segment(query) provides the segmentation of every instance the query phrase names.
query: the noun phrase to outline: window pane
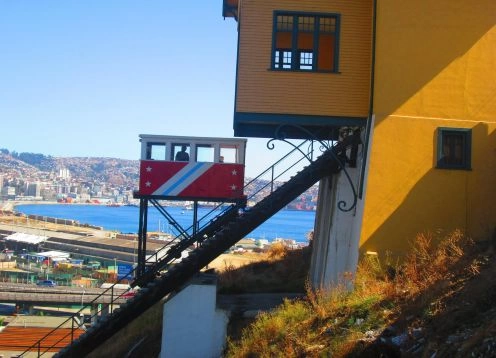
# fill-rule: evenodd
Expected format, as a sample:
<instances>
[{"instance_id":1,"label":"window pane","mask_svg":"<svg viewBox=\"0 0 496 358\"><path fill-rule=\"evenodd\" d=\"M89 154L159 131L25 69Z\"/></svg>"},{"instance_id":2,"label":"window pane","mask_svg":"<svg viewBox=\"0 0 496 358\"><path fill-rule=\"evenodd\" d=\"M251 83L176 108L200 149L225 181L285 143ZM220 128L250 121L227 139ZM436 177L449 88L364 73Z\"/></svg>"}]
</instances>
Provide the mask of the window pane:
<instances>
[{"instance_id":1,"label":"window pane","mask_svg":"<svg viewBox=\"0 0 496 358\"><path fill-rule=\"evenodd\" d=\"M292 55L290 51L278 50L276 50L275 55L275 68L290 69L291 67L291 63Z\"/></svg>"},{"instance_id":2,"label":"window pane","mask_svg":"<svg viewBox=\"0 0 496 358\"><path fill-rule=\"evenodd\" d=\"M309 70L311 70L313 67L313 53L311 52L300 52L300 69Z\"/></svg>"},{"instance_id":3,"label":"window pane","mask_svg":"<svg viewBox=\"0 0 496 358\"><path fill-rule=\"evenodd\" d=\"M469 170L471 167L471 131L468 129L459 129L439 128L438 131L438 159L437 157L438 168L449 169L465 169Z\"/></svg>"},{"instance_id":4,"label":"window pane","mask_svg":"<svg viewBox=\"0 0 496 358\"><path fill-rule=\"evenodd\" d=\"M158 143L150 143L148 144L147 155L147 159L158 160L166 160L166 147L164 143L156 144Z\"/></svg>"},{"instance_id":5,"label":"window pane","mask_svg":"<svg viewBox=\"0 0 496 358\"><path fill-rule=\"evenodd\" d=\"M190 147L188 144L180 143L176 143L172 145L172 156L171 160L180 161L189 161L190 157Z\"/></svg>"},{"instance_id":6,"label":"window pane","mask_svg":"<svg viewBox=\"0 0 496 358\"><path fill-rule=\"evenodd\" d=\"M464 140L464 136L460 134L446 134L443 143L443 155L445 164L458 165L464 165L464 146L465 148Z\"/></svg>"},{"instance_id":7,"label":"window pane","mask_svg":"<svg viewBox=\"0 0 496 358\"><path fill-rule=\"evenodd\" d=\"M237 148L229 148L221 147L220 150L220 157L219 161L225 163L236 163Z\"/></svg>"},{"instance_id":8,"label":"window pane","mask_svg":"<svg viewBox=\"0 0 496 358\"><path fill-rule=\"evenodd\" d=\"M199 162L214 162L214 148L210 145L197 145L197 149L196 147L197 152L196 161Z\"/></svg>"},{"instance_id":9,"label":"window pane","mask_svg":"<svg viewBox=\"0 0 496 358\"><path fill-rule=\"evenodd\" d=\"M320 19L319 17L319 22L320 26L319 27L319 31L322 33L334 33L336 29L336 19L332 17L321 17Z\"/></svg>"},{"instance_id":10,"label":"window pane","mask_svg":"<svg viewBox=\"0 0 496 358\"><path fill-rule=\"evenodd\" d=\"M292 53L288 51L284 51L283 54L283 64L282 68L287 69L291 68L292 57Z\"/></svg>"},{"instance_id":11,"label":"window pane","mask_svg":"<svg viewBox=\"0 0 496 358\"><path fill-rule=\"evenodd\" d=\"M314 17L300 16L298 18L298 31L303 32L313 32L314 30Z\"/></svg>"},{"instance_id":12,"label":"window pane","mask_svg":"<svg viewBox=\"0 0 496 358\"><path fill-rule=\"evenodd\" d=\"M293 16L288 16L280 15L278 16L277 17L277 31L292 31L293 25Z\"/></svg>"}]
</instances>

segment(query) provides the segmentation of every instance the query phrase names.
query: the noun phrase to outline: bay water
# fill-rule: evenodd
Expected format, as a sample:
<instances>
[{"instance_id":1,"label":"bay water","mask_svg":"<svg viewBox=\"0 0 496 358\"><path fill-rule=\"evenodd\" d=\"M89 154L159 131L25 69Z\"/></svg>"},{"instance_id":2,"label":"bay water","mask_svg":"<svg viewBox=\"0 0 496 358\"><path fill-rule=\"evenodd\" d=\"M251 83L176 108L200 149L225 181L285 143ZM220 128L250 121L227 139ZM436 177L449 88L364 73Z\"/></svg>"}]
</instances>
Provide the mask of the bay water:
<instances>
[{"instance_id":1,"label":"bay water","mask_svg":"<svg viewBox=\"0 0 496 358\"><path fill-rule=\"evenodd\" d=\"M82 224L86 224L103 227L103 229L125 233L138 233L139 208L135 206L118 206L71 204L25 204L16 206L16 211L26 214L31 214L63 219L75 220ZM307 235L314 228L315 212L307 211L281 210L245 237L249 238L273 240L277 238L292 239L300 243L307 243ZM148 213L148 231L158 231L172 234L176 233L163 215L150 205ZM193 210L187 210L182 207L166 207L167 212L185 229L193 225ZM198 208L198 219L211 212L212 208Z\"/></svg>"}]
</instances>

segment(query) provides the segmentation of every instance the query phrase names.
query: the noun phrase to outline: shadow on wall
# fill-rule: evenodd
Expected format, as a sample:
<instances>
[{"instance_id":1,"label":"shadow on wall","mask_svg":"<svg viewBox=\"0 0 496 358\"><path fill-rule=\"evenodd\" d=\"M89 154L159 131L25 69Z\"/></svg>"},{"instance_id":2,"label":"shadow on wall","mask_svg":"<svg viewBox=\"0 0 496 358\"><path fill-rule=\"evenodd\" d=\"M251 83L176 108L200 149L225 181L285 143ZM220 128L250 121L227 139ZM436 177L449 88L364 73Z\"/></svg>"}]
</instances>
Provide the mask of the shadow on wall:
<instances>
[{"instance_id":1,"label":"shadow on wall","mask_svg":"<svg viewBox=\"0 0 496 358\"><path fill-rule=\"evenodd\" d=\"M472 170L436 169L436 139L437 133L434 133L433 167L413 186L404 200L388 218L370 237L361 247L361 252L372 251L391 251L394 256L404 254L410 247L409 242L414 239L417 234L423 232L434 232L447 233L455 229L460 229L474 239L489 239L496 228L496 149L496 128L492 127L492 133L488 133L488 125L480 123L472 129ZM408 177L409 173L394 173L399 176Z\"/></svg>"},{"instance_id":2,"label":"shadow on wall","mask_svg":"<svg viewBox=\"0 0 496 358\"><path fill-rule=\"evenodd\" d=\"M468 52L483 36L495 26L496 3L492 0L481 1L468 6L462 1L434 1L420 0L429 16L416 17L411 15L418 12L418 1L398 3L394 0L379 1L377 26L375 104L376 126L380 121L396 111L441 73L445 68ZM418 100L422 107L429 110L429 116L448 116L453 110L434 100L419 95ZM479 103L474 103L469 107L461 101L459 102L465 112L479 111L487 99L475 98ZM464 24L470 24L469 30ZM416 113L406 113L411 116ZM471 113L476 117L476 113Z\"/></svg>"}]
</instances>

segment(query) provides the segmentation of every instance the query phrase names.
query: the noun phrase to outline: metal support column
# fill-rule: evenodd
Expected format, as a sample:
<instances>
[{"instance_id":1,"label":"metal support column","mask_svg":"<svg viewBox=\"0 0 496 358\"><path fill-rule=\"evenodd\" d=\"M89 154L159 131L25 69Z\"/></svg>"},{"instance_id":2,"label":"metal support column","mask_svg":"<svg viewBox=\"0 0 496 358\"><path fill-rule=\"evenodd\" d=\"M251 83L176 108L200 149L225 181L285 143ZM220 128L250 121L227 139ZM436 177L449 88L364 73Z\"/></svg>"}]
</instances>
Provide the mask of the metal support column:
<instances>
[{"instance_id":1,"label":"metal support column","mask_svg":"<svg viewBox=\"0 0 496 358\"><path fill-rule=\"evenodd\" d=\"M198 201L195 200L193 210L194 208L193 217L193 237L195 236L198 230Z\"/></svg>"},{"instance_id":2,"label":"metal support column","mask_svg":"<svg viewBox=\"0 0 496 358\"><path fill-rule=\"evenodd\" d=\"M139 227L138 230L138 247L137 270L137 278L143 275L145 271L146 257L146 247L147 227L148 205L148 199L140 199Z\"/></svg>"}]
</instances>

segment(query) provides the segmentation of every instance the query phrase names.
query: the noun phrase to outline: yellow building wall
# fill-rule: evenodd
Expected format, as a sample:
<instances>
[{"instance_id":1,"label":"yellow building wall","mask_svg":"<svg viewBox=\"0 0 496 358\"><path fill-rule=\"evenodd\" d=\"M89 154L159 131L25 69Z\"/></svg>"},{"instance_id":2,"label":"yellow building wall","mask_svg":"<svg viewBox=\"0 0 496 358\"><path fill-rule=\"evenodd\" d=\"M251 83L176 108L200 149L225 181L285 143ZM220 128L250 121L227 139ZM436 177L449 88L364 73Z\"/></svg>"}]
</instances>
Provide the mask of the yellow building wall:
<instances>
[{"instance_id":1,"label":"yellow building wall","mask_svg":"<svg viewBox=\"0 0 496 358\"><path fill-rule=\"evenodd\" d=\"M236 99L236 112L261 113L364 117L368 115L370 86L371 58L372 0L358 0L354 1L338 0L333 1L323 0L310 1L292 0L283 1L251 0L242 0L240 4L240 14L239 23L240 29ZM273 16L274 10L341 14L339 62L339 73L291 72L271 71Z\"/></svg>"},{"instance_id":2,"label":"yellow building wall","mask_svg":"<svg viewBox=\"0 0 496 358\"><path fill-rule=\"evenodd\" d=\"M459 228L474 238L490 238L496 226L496 0L419 0L413 1L377 0L377 34L374 103L375 121L367 180L364 214L360 244L362 250L403 252L419 232L447 232ZM436 169L437 131L438 127L472 128L472 170Z\"/></svg>"}]
</instances>

